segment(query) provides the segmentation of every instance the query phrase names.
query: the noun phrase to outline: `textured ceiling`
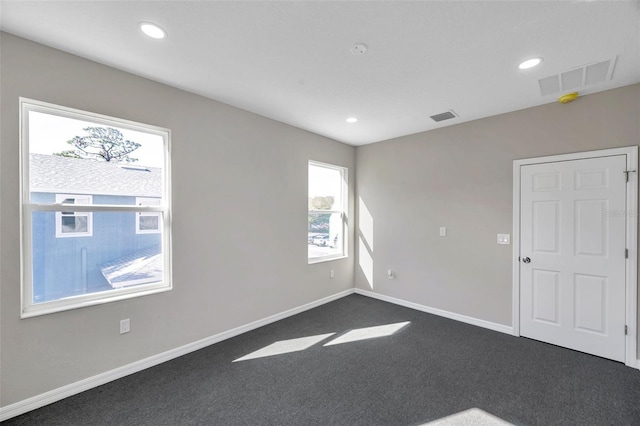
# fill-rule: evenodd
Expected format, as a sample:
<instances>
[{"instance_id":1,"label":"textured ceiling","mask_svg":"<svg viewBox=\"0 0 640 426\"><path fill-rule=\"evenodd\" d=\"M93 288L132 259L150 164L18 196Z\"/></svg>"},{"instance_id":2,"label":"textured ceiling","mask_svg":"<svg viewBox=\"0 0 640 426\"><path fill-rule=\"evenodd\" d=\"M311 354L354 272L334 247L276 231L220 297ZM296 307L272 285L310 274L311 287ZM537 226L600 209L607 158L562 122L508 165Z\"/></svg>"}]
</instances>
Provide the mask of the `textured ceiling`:
<instances>
[{"instance_id":1,"label":"textured ceiling","mask_svg":"<svg viewBox=\"0 0 640 426\"><path fill-rule=\"evenodd\" d=\"M4 1L0 3L1 30L266 116L349 144L360 145L556 101L557 95L541 96L538 79L584 65L617 57L612 80L580 89L582 95L640 82L640 1L331 1ZM142 21L152 21L167 30L169 38L159 41L144 37L136 25ZM520 61L539 55L545 59L539 67L525 71L516 68ZM438 123L428 117L452 109L459 117ZM368 44L368 52L357 57L349 52L358 41ZM344 122L351 115L360 118L354 125Z\"/></svg>"}]
</instances>

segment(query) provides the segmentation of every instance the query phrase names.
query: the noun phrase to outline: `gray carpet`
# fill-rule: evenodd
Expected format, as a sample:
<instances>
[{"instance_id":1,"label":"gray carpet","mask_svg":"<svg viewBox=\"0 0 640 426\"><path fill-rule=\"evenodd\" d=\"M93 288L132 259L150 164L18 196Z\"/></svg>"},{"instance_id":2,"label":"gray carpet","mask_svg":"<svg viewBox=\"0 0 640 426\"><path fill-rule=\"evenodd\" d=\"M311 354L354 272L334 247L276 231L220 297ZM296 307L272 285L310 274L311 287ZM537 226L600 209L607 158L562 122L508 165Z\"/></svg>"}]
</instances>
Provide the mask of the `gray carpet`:
<instances>
[{"instance_id":1,"label":"gray carpet","mask_svg":"<svg viewBox=\"0 0 640 426\"><path fill-rule=\"evenodd\" d=\"M6 421L3 425L381 425L419 425L472 409L469 413L484 412L515 425L640 425L640 372L615 362L523 338L518 338L356 295L352 295L242 335ZM305 350L243 361L232 361L277 342L327 333L337 333ZM394 335L328 346L322 345L350 330L405 321L411 322Z\"/></svg>"}]
</instances>

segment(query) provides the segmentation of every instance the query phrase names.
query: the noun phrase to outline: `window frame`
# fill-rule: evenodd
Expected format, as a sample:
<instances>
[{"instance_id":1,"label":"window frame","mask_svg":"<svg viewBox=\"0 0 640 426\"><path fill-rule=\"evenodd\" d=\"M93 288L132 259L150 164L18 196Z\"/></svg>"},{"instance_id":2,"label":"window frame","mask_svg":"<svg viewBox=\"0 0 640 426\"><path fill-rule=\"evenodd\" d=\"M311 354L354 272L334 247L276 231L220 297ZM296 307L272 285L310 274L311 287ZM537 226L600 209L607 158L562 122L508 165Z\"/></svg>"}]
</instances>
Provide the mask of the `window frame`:
<instances>
[{"instance_id":1,"label":"window frame","mask_svg":"<svg viewBox=\"0 0 640 426\"><path fill-rule=\"evenodd\" d=\"M172 290L173 286L172 274L171 231L171 171L170 167L171 141L171 130L165 128L127 120L26 98L19 97L20 155L20 198L19 202L20 216L21 313L20 318L27 318L138 297ZM33 252L32 217L34 212L56 212L69 211L69 205L31 202L29 171L30 163L29 136L29 112L36 112L92 122L98 125L112 126L162 136L164 153L162 204L157 206L85 204L72 206L75 213L115 212L119 213L132 212L156 213L161 216L163 267L163 281L131 287L115 288L100 292L90 293L37 303L33 302ZM56 216L56 228L58 223Z\"/></svg>"},{"instance_id":2,"label":"window frame","mask_svg":"<svg viewBox=\"0 0 640 426\"><path fill-rule=\"evenodd\" d=\"M340 209L326 210L308 209L308 215L312 213L329 214L339 214L342 228L341 248L341 252L336 254L331 254L312 258L307 255L308 264L313 264L348 258L348 237L347 232L348 228L347 223L348 218L347 214L348 210L348 168L332 164L311 160L309 160L307 167L307 178L309 175L309 170L311 166L324 168L340 172L341 177L340 200ZM307 200L309 197L309 182L307 182Z\"/></svg>"},{"instance_id":3,"label":"window frame","mask_svg":"<svg viewBox=\"0 0 640 426\"><path fill-rule=\"evenodd\" d=\"M63 211L56 211L55 218L55 238L68 238L93 237L93 212L79 212L75 211L71 213L71 215ZM62 232L63 227L62 222L63 217L87 217L87 231L83 232ZM78 194L65 194L55 193L55 200L56 204L68 205L70 204L62 204L65 199L73 198L74 202L73 206L76 207L75 201L79 198L88 198L89 202L83 204L92 204L93 197L92 195Z\"/></svg>"}]
</instances>

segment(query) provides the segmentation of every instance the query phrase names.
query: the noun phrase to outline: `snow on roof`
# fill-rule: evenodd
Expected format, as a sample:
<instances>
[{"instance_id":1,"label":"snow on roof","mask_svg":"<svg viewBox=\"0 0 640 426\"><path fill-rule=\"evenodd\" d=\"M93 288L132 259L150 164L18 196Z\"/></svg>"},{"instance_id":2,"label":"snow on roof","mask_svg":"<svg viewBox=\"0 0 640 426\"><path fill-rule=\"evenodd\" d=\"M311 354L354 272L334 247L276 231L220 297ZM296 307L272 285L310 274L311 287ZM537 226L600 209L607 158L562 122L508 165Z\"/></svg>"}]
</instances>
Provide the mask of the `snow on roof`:
<instances>
[{"instance_id":1,"label":"snow on roof","mask_svg":"<svg viewBox=\"0 0 640 426\"><path fill-rule=\"evenodd\" d=\"M162 168L140 166L135 163L116 163L41 154L30 154L30 192L112 195L162 197Z\"/></svg>"},{"instance_id":2,"label":"snow on roof","mask_svg":"<svg viewBox=\"0 0 640 426\"><path fill-rule=\"evenodd\" d=\"M100 265L101 271L105 278L113 288L118 288L133 285L161 281L163 276L163 261L160 244L136 251L126 256L121 257Z\"/></svg>"}]
</instances>

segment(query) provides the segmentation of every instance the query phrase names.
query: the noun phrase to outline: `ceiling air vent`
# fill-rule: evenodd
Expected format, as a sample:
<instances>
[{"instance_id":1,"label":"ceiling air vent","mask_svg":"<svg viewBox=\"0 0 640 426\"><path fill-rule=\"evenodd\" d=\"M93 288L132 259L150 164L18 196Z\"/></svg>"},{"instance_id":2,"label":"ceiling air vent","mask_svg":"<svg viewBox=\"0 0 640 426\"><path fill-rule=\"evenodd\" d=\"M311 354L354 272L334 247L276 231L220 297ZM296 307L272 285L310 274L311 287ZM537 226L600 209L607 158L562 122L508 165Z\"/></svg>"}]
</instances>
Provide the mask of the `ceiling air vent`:
<instances>
[{"instance_id":1,"label":"ceiling air vent","mask_svg":"<svg viewBox=\"0 0 640 426\"><path fill-rule=\"evenodd\" d=\"M454 110L449 110L449 111L431 116L429 117L432 119L436 122L438 122L450 119L457 117L457 115L452 111Z\"/></svg>"},{"instance_id":2,"label":"ceiling air vent","mask_svg":"<svg viewBox=\"0 0 640 426\"><path fill-rule=\"evenodd\" d=\"M597 84L603 83L612 79L615 65L617 57L604 61L591 63L583 66L567 70L557 74L542 78L538 81L542 96L553 95L560 92L573 91Z\"/></svg>"}]
</instances>

